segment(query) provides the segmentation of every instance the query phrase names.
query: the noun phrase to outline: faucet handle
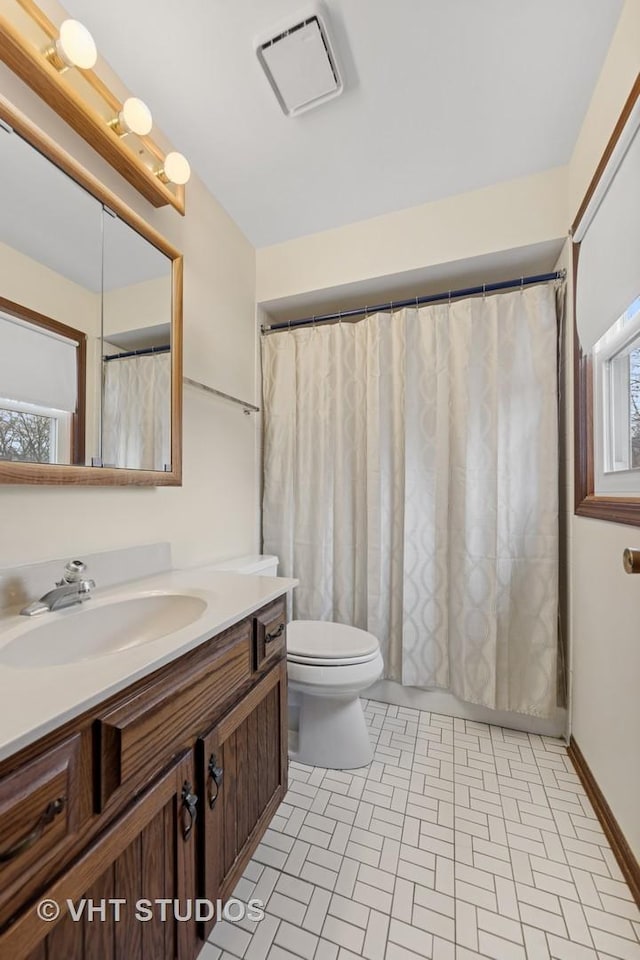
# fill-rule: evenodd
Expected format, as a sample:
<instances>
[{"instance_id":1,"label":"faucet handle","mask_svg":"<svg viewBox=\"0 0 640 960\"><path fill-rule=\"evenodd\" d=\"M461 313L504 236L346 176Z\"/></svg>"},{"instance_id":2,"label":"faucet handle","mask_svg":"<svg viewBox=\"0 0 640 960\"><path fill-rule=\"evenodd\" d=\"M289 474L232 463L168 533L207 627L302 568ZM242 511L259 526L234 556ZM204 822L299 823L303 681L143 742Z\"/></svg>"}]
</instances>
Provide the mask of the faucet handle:
<instances>
[{"instance_id":1,"label":"faucet handle","mask_svg":"<svg viewBox=\"0 0 640 960\"><path fill-rule=\"evenodd\" d=\"M63 577L63 582L72 583L80 581L84 578L84 574L87 568L85 563L80 560L70 560L65 567Z\"/></svg>"}]
</instances>

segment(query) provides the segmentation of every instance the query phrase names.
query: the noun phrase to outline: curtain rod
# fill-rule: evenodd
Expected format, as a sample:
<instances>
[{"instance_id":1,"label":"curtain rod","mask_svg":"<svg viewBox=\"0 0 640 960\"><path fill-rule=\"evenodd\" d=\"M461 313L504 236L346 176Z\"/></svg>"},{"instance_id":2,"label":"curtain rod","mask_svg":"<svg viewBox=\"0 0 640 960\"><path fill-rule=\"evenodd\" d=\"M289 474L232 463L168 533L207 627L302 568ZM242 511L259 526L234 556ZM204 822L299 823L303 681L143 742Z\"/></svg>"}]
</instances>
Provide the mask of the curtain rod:
<instances>
[{"instance_id":1,"label":"curtain rod","mask_svg":"<svg viewBox=\"0 0 640 960\"><path fill-rule=\"evenodd\" d=\"M555 272L524 277L512 280L484 284L477 286L454 290L445 291L441 293L357 308L300 319L293 321L282 322L262 326L262 333L296 328L297 327L347 319L372 313L392 311L398 308L416 306L443 301L514 288L566 278L566 269Z\"/></svg>"},{"instance_id":2,"label":"curtain rod","mask_svg":"<svg viewBox=\"0 0 640 960\"><path fill-rule=\"evenodd\" d=\"M102 359L106 362L114 360L129 358L138 356L142 356L154 354L160 354L169 352L171 348L169 344L168 344L158 346L126 351L110 355L104 355Z\"/></svg>"}]
</instances>

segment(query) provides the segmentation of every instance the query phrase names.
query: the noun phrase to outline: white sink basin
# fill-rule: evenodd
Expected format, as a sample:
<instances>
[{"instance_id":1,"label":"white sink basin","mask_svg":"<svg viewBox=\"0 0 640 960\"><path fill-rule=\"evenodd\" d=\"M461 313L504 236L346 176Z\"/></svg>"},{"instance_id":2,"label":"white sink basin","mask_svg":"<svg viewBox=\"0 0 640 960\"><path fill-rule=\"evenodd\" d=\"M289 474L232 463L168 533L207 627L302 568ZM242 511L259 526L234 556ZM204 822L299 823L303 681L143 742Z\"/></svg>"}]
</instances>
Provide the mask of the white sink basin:
<instances>
[{"instance_id":1,"label":"white sink basin","mask_svg":"<svg viewBox=\"0 0 640 960\"><path fill-rule=\"evenodd\" d=\"M42 614L42 619L25 627L0 649L0 663L20 669L29 669L73 663L98 658L157 640L188 626L200 617L207 608L207 602L202 598L185 594L154 594L94 604L91 599L82 605L60 613Z\"/></svg>"}]
</instances>

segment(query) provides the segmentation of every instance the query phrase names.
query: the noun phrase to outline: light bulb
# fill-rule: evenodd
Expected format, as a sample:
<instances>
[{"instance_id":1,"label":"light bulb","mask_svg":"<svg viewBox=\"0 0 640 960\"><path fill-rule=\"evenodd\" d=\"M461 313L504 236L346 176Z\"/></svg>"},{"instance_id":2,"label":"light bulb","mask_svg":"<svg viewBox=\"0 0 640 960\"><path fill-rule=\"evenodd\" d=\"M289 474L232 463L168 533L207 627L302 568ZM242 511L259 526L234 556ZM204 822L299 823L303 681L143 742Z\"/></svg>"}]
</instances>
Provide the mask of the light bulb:
<instances>
[{"instance_id":1,"label":"light bulb","mask_svg":"<svg viewBox=\"0 0 640 960\"><path fill-rule=\"evenodd\" d=\"M83 69L91 69L97 61L97 49L92 36L88 29L78 21L69 18L61 24L58 38L55 44L55 52L65 67L77 67Z\"/></svg>"},{"instance_id":2,"label":"light bulb","mask_svg":"<svg viewBox=\"0 0 640 960\"><path fill-rule=\"evenodd\" d=\"M132 133L145 137L151 131L153 122L150 110L142 100L131 96L126 100L117 116L108 123L120 136Z\"/></svg>"},{"instance_id":3,"label":"light bulb","mask_svg":"<svg viewBox=\"0 0 640 960\"><path fill-rule=\"evenodd\" d=\"M190 166L186 158L178 152L169 152L165 158L163 171L162 172L166 180L177 185L183 185L187 183L191 174Z\"/></svg>"}]
</instances>

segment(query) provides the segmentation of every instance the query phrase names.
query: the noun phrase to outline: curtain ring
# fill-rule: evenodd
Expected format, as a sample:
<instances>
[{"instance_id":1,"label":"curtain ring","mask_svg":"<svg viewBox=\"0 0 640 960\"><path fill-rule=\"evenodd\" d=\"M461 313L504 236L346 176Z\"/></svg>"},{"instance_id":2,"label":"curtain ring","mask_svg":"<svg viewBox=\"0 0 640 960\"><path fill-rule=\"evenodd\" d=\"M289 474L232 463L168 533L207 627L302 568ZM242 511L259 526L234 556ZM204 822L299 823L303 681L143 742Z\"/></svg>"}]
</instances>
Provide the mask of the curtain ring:
<instances>
[{"instance_id":1,"label":"curtain ring","mask_svg":"<svg viewBox=\"0 0 640 960\"><path fill-rule=\"evenodd\" d=\"M522 275L521 280L520 290L521 294L523 293L524 285L524 278Z\"/></svg>"},{"instance_id":2,"label":"curtain ring","mask_svg":"<svg viewBox=\"0 0 640 960\"><path fill-rule=\"evenodd\" d=\"M482 288L482 294L483 300L485 299L486 295L486 285L487 284L483 283Z\"/></svg>"},{"instance_id":3,"label":"curtain ring","mask_svg":"<svg viewBox=\"0 0 640 960\"><path fill-rule=\"evenodd\" d=\"M451 307L452 297L452 293L451 288L448 293L448 304L449 310Z\"/></svg>"},{"instance_id":4,"label":"curtain ring","mask_svg":"<svg viewBox=\"0 0 640 960\"><path fill-rule=\"evenodd\" d=\"M312 326L315 331L316 328L316 317L317 316L313 315L312 320Z\"/></svg>"},{"instance_id":5,"label":"curtain ring","mask_svg":"<svg viewBox=\"0 0 640 960\"><path fill-rule=\"evenodd\" d=\"M342 317L341 310L338 311L338 316L339 326L341 326L342 322Z\"/></svg>"}]
</instances>

